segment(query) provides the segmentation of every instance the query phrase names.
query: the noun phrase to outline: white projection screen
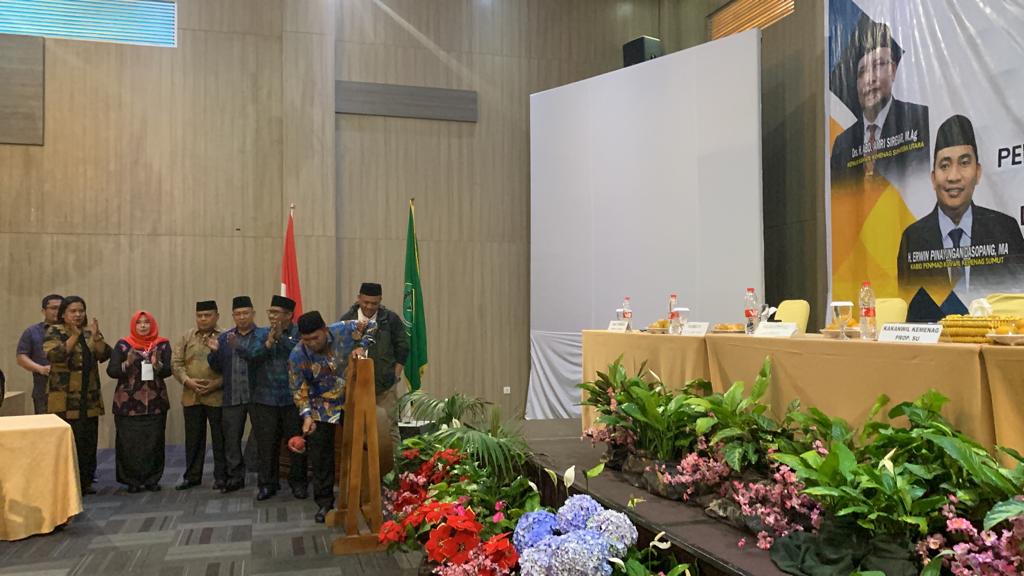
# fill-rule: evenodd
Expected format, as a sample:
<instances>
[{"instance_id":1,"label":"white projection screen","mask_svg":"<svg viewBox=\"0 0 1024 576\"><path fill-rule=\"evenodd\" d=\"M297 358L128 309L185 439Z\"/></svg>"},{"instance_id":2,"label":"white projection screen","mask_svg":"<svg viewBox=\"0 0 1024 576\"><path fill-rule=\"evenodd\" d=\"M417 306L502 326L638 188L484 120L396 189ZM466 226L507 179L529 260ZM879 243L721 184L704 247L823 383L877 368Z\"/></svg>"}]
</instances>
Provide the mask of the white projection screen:
<instances>
[{"instance_id":1,"label":"white projection screen","mask_svg":"<svg viewBox=\"0 0 1024 576\"><path fill-rule=\"evenodd\" d=\"M689 307L691 321L740 322L745 288L754 286L763 295L763 248L761 177L760 31L752 30L616 71L532 95L530 119L531 152L531 372L526 414L531 419L579 416L577 383L582 379L581 330L607 327L624 297L630 295L636 328L667 315L669 293L679 294L679 305Z\"/></svg>"}]
</instances>

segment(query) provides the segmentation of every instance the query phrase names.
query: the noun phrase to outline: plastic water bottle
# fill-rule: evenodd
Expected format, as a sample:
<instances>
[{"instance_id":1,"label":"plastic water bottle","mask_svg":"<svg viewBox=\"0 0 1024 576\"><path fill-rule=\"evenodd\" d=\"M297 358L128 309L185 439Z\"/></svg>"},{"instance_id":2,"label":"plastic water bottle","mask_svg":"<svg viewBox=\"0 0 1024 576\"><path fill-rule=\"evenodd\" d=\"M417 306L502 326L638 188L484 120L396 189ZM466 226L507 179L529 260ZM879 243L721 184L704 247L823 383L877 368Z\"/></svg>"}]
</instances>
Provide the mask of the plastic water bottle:
<instances>
[{"instance_id":1,"label":"plastic water bottle","mask_svg":"<svg viewBox=\"0 0 1024 576\"><path fill-rule=\"evenodd\" d=\"M669 322L669 329L668 327L669 334L676 334L678 326L677 298L677 294L671 293L669 299L669 312L667 318Z\"/></svg>"},{"instance_id":2,"label":"plastic water bottle","mask_svg":"<svg viewBox=\"0 0 1024 576\"><path fill-rule=\"evenodd\" d=\"M631 320L632 316L630 296L626 296L622 303L622 319L627 322L627 330L631 330Z\"/></svg>"},{"instance_id":3,"label":"plastic water bottle","mask_svg":"<svg viewBox=\"0 0 1024 576\"><path fill-rule=\"evenodd\" d=\"M874 340L877 335L876 310L876 300L869 281L864 281L859 293L860 323L860 335L861 339L870 340Z\"/></svg>"},{"instance_id":4,"label":"plastic water bottle","mask_svg":"<svg viewBox=\"0 0 1024 576\"><path fill-rule=\"evenodd\" d=\"M745 298L745 305L744 312L746 319L745 333L749 334L753 334L759 322L760 304L756 292L754 288L747 288Z\"/></svg>"}]
</instances>

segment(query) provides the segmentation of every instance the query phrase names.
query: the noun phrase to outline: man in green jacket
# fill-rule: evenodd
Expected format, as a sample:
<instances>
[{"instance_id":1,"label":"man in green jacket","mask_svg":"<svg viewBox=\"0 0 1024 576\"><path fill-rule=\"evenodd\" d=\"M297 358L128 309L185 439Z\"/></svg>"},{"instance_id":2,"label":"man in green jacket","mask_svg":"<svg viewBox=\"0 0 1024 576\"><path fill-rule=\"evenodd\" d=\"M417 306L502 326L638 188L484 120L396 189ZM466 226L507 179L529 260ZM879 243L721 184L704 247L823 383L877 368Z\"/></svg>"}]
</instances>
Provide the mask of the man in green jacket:
<instances>
[{"instance_id":1,"label":"man in green jacket","mask_svg":"<svg viewBox=\"0 0 1024 576\"><path fill-rule=\"evenodd\" d=\"M404 322L400 316L382 305L382 289L380 284L367 282L361 285L356 303L340 317L341 321L358 320L357 330L353 335L357 340L363 337L366 326L371 322L376 322L377 328L368 334L374 343L369 347L368 356L374 361L375 383L377 405L388 414L388 426L394 447L399 446L400 441L397 424L398 417L397 410L398 393L396 384L401 380L402 372L409 353L409 341Z\"/></svg>"}]
</instances>

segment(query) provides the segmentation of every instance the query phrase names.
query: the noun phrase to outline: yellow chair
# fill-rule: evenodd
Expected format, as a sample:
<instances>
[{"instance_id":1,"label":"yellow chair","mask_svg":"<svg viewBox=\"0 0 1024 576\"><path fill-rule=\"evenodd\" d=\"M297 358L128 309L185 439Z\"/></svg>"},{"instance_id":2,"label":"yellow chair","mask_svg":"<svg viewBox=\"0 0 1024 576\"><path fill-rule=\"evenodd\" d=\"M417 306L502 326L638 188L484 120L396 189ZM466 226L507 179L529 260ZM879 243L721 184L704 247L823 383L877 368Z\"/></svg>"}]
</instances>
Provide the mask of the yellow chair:
<instances>
[{"instance_id":1,"label":"yellow chair","mask_svg":"<svg viewBox=\"0 0 1024 576\"><path fill-rule=\"evenodd\" d=\"M1020 316L1024 317L1024 294L1010 293L998 293L989 295L986 298L991 305L993 315L1002 316Z\"/></svg>"},{"instance_id":2,"label":"yellow chair","mask_svg":"<svg viewBox=\"0 0 1024 576\"><path fill-rule=\"evenodd\" d=\"M881 331L882 326L887 323L905 323L908 311L908 305L906 301L900 298L878 298L876 301L876 328Z\"/></svg>"},{"instance_id":3,"label":"yellow chair","mask_svg":"<svg viewBox=\"0 0 1024 576\"><path fill-rule=\"evenodd\" d=\"M802 334L806 332L810 309L809 303L805 300L785 300L780 303L774 316L774 321L781 322L795 323L798 329L798 333Z\"/></svg>"}]
</instances>

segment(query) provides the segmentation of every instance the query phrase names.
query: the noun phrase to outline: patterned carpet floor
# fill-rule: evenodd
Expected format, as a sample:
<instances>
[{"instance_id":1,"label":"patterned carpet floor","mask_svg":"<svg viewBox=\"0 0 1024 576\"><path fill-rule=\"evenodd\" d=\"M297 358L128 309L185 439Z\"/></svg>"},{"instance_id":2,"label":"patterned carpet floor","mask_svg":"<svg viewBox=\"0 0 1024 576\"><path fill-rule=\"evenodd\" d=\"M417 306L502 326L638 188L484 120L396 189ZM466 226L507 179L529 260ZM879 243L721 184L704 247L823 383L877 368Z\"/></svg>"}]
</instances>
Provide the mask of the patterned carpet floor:
<instances>
[{"instance_id":1,"label":"patterned carpet floor","mask_svg":"<svg viewBox=\"0 0 1024 576\"><path fill-rule=\"evenodd\" d=\"M97 495L84 497L84 511L65 527L50 534L36 536L15 542L0 542L0 576L143 575L166 576L267 576L288 574L302 576L416 576L420 559L419 555L380 553L338 557L330 553L331 540L341 532L315 523L316 506L311 499L295 500L284 482L278 495L263 502L255 502L255 474L248 474L246 489L224 495L212 489L212 458L208 455L204 485L183 491L173 490L184 469L184 452L181 446L169 446L161 491L129 494L114 481L114 450L100 450Z\"/></svg>"}]
</instances>

